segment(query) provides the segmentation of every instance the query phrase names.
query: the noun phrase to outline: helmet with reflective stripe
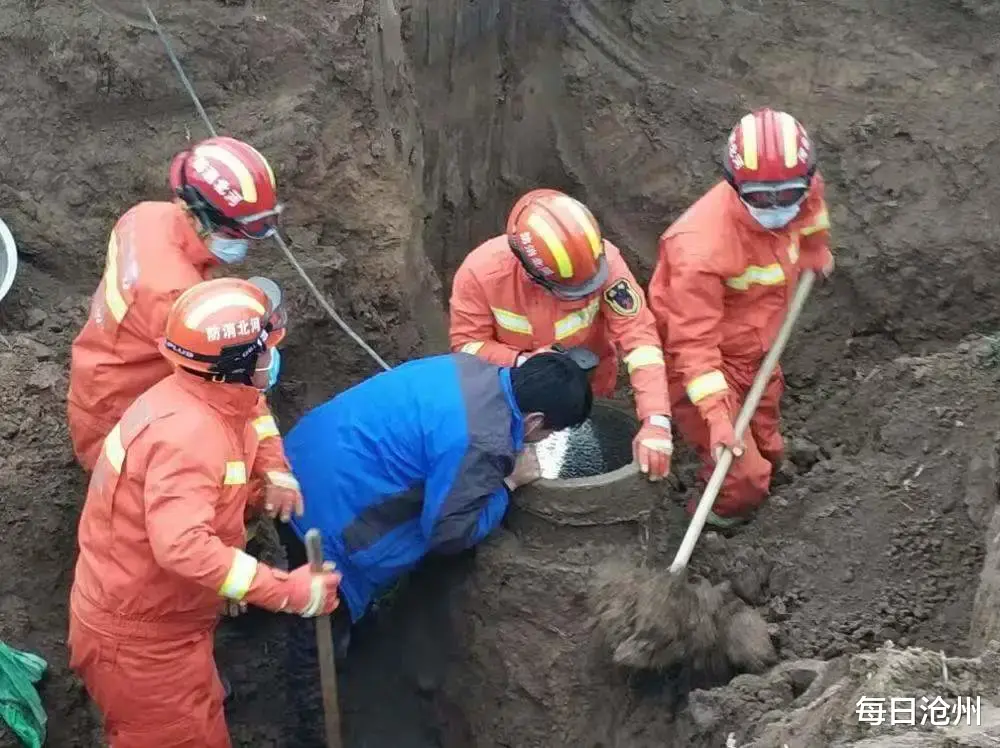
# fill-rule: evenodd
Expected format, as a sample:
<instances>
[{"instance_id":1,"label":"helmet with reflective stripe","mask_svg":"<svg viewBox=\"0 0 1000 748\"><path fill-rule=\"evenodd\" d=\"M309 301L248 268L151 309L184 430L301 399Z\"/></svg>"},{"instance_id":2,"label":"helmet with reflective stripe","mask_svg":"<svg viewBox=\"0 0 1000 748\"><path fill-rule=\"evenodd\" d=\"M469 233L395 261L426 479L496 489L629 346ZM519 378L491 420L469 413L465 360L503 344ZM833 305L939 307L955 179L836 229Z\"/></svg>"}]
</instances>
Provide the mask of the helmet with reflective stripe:
<instances>
[{"instance_id":1,"label":"helmet with reflective stripe","mask_svg":"<svg viewBox=\"0 0 1000 748\"><path fill-rule=\"evenodd\" d=\"M175 365L211 376L219 381L249 383L261 352L276 345L284 336L284 315L278 286L268 279L245 280L233 278L220 278L199 283L184 292L175 302L168 316L164 338L159 345L161 353Z\"/></svg>"},{"instance_id":2,"label":"helmet with reflective stripe","mask_svg":"<svg viewBox=\"0 0 1000 748\"><path fill-rule=\"evenodd\" d=\"M793 117L785 112L764 108L745 115L730 134L724 156L724 172L727 180L738 192L746 183L781 183L803 181L808 184L816 169L816 160L812 143L803 126Z\"/></svg>"},{"instance_id":3,"label":"helmet with reflective stripe","mask_svg":"<svg viewBox=\"0 0 1000 748\"><path fill-rule=\"evenodd\" d=\"M510 247L532 279L557 296L568 299L586 298L597 292L607 280L608 268L601 231L596 219L585 205L560 191L549 189L537 189L527 193L518 200L509 214L506 230Z\"/></svg>"},{"instance_id":4,"label":"helmet with reflective stripe","mask_svg":"<svg viewBox=\"0 0 1000 748\"><path fill-rule=\"evenodd\" d=\"M262 154L248 144L230 137L219 136L207 139L175 157L170 170L170 186L200 220L206 231L223 233L234 237L265 238L274 231L282 206L277 202L276 182L272 168Z\"/></svg>"}]
</instances>

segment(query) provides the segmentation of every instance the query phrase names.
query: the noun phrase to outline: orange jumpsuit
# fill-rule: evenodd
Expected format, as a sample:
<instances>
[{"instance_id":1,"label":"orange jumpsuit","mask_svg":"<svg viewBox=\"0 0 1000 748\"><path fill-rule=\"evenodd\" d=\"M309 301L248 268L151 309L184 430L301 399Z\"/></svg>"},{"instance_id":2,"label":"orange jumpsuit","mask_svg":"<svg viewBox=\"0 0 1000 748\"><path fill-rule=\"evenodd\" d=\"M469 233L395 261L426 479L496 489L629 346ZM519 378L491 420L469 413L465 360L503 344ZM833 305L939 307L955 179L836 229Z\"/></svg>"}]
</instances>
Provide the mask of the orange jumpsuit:
<instances>
[{"instance_id":1,"label":"orange jumpsuit","mask_svg":"<svg viewBox=\"0 0 1000 748\"><path fill-rule=\"evenodd\" d=\"M80 676L104 716L106 738L112 748L228 748L230 744L222 707L224 693L213 661L213 635L225 598L238 599L272 610L280 610L287 594L284 573L260 563L244 552L244 513L249 496L248 477L260 472L257 430L253 426L259 392L248 386L214 384L180 370L139 397L109 433L92 476L79 525L79 553L71 592L69 633L70 667Z\"/></svg>"},{"instance_id":2,"label":"orange jumpsuit","mask_svg":"<svg viewBox=\"0 0 1000 748\"><path fill-rule=\"evenodd\" d=\"M168 202L142 202L130 209L115 225L109 241L104 274L92 301L90 317L72 345L67 410L70 434L76 456L85 470L93 470L104 439L134 399L171 373L172 365L160 355L157 345L173 302L182 292L209 277L211 268L219 264L195 229L194 222L180 205ZM256 424L262 439L262 460L270 463L272 471L289 472L275 422L263 397L259 399Z\"/></svg>"},{"instance_id":3,"label":"orange jumpsuit","mask_svg":"<svg viewBox=\"0 0 1000 748\"><path fill-rule=\"evenodd\" d=\"M783 321L802 269L820 270L830 261L829 224L822 179L818 173L796 219L783 229L772 232L757 225L729 183L719 183L685 212L660 238L658 263L649 285L649 299L666 352L673 420L681 436L696 448L703 463L702 478L707 478L713 466L706 415L712 408L725 407L733 423L759 367ZM768 495L772 466L780 464L784 449L779 427L779 405L785 382L779 368L771 379L745 438L746 451L734 461L713 510L720 517L741 516L760 505Z\"/></svg>"},{"instance_id":4,"label":"orange jumpsuit","mask_svg":"<svg viewBox=\"0 0 1000 748\"><path fill-rule=\"evenodd\" d=\"M509 248L506 234L490 239L471 252L456 272L450 302L450 350L472 353L501 366L513 366L519 354L557 343L565 347L585 346L601 359L592 381L595 394L606 397L614 394L618 371L618 352L623 353L635 395L637 414L642 419L654 414L670 415L663 356L653 317L646 304L645 297L617 247L605 241L609 273L607 282L592 298L572 301L559 299L531 280Z\"/></svg>"}]
</instances>

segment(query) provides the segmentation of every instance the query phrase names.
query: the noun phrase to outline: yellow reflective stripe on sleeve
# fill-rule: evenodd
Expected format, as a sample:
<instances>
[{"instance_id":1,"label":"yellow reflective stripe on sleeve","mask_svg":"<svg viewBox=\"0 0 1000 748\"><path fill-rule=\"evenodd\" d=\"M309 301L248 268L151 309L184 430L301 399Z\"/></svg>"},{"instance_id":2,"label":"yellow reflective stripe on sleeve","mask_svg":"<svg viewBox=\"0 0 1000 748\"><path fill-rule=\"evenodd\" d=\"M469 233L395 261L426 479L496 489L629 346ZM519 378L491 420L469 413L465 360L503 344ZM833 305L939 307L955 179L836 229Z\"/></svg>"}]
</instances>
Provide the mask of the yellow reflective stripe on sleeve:
<instances>
[{"instance_id":1,"label":"yellow reflective stripe on sleeve","mask_svg":"<svg viewBox=\"0 0 1000 748\"><path fill-rule=\"evenodd\" d=\"M539 235L549 250L556 262L561 278L571 278L574 272L571 260L565 247L552 227L544 218L536 214L529 217L527 225Z\"/></svg>"},{"instance_id":2,"label":"yellow reflective stripe on sleeve","mask_svg":"<svg viewBox=\"0 0 1000 748\"><path fill-rule=\"evenodd\" d=\"M273 485L284 488L300 491L300 486L297 480L291 473L283 471L266 471L267 480Z\"/></svg>"},{"instance_id":3,"label":"yellow reflective stripe on sleeve","mask_svg":"<svg viewBox=\"0 0 1000 748\"><path fill-rule=\"evenodd\" d=\"M600 297L594 299L581 309L572 312L555 323L555 336L557 340L562 340L588 328L593 322L599 312L600 304Z\"/></svg>"},{"instance_id":4,"label":"yellow reflective stripe on sleeve","mask_svg":"<svg viewBox=\"0 0 1000 748\"><path fill-rule=\"evenodd\" d=\"M119 323L124 319L128 306L119 289L118 253L117 239L114 230L109 240L104 278L104 293L107 306L115 320Z\"/></svg>"},{"instance_id":5,"label":"yellow reflective stripe on sleeve","mask_svg":"<svg viewBox=\"0 0 1000 748\"><path fill-rule=\"evenodd\" d=\"M115 472L120 474L124 461L126 453L121 440L121 430L120 423L115 425L104 441L104 453Z\"/></svg>"},{"instance_id":6,"label":"yellow reflective stripe on sleeve","mask_svg":"<svg viewBox=\"0 0 1000 748\"><path fill-rule=\"evenodd\" d=\"M228 573L218 592L219 596L238 601L243 599L252 583L256 574L258 566L258 560L239 549L234 549L234 558Z\"/></svg>"},{"instance_id":7,"label":"yellow reflective stripe on sleeve","mask_svg":"<svg viewBox=\"0 0 1000 748\"><path fill-rule=\"evenodd\" d=\"M527 317L499 308L491 307L491 310L498 325L502 328L516 333L528 335L532 334L532 327Z\"/></svg>"},{"instance_id":8,"label":"yellow reflective stripe on sleeve","mask_svg":"<svg viewBox=\"0 0 1000 748\"><path fill-rule=\"evenodd\" d=\"M800 236L808 236L825 230L829 230L830 226L829 215L828 211L825 206L817 215L812 224L800 230Z\"/></svg>"},{"instance_id":9,"label":"yellow reflective stripe on sleeve","mask_svg":"<svg viewBox=\"0 0 1000 748\"><path fill-rule=\"evenodd\" d=\"M722 372L715 369L695 378L687 385L686 390L688 396L692 403L697 403L701 400L711 395L728 390L728 386Z\"/></svg>"},{"instance_id":10,"label":"yellow reflective stripe on sleeve","mask_svg":"<svg viewBox=\"0 0 1000 748\"><path fill-rule=\"evenodd\" d=\"M484 342L472 342L463 345L459 351L470 354L475 355L480 351L485 344Z\"/></svg>"},{"instance_id":11,"label":"yellow reflective stripe on sleeve","mask_svg":"<svg viewBox=\"0 0 1000 748\"><path fill-rule=\"evenodd\" d=\"M246 467L244 462L240 461L231 461L226 463L224 481L224 485L243 485L247 483Z\"/></svg>"},{"instance_id":12,"label":"yellow reflective stripe on sleeve","mask_svg":"<svg viewBox=\"0 0 1000 748\"><path fill-rule=\"evenodd\" d=\"M661 366L665 365L664 359L662 351L658 346L645 345L636 347L624 359L630 374L636 369L648 366L657 365Z\"/></svg>"},{"instance_id":13,"label":"yellow reflective stripe on sleeve","mask_svg":"<svg viewBox=\"0 0 1000 748\"><path fill-rule=\"evenodd\" d=\"M786 279L781 264L776 263L768 266L750 266L740 275L726 280L725 284L731 288L742 291L748 290L751 285L775 286L784 284Z\"/></svg>"},{"instance_id":14,"label":"yellow reflective stripe on sleeve","mask_svg":"<svg viewBox=\"0 0 1000 748\"><path fill-rule=\"evenodd\" d=\"M253 421L253 425L259 439L261 440L272 437L278 437L280 433L273 417L269 415L259 417Z\"/></svg>"}]
</instances>

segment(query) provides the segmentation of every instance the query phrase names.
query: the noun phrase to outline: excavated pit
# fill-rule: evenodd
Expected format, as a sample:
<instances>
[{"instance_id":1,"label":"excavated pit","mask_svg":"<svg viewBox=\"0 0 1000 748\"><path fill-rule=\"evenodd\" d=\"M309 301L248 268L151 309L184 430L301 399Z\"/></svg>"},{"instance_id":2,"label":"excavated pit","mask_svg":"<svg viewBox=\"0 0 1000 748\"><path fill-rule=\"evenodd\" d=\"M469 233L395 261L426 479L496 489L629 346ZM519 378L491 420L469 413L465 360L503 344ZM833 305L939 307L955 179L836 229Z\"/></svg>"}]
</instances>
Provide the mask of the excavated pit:
<instances>
[{"instance_id":1,"label":"excavated pit","mask_svg":"<svg viewBox=\"0 0 1000 748\"><path fill-rule=\"evenodd\" d=\"M390 363L446 349L444 303L454 270L471 246L500 230L514 195L533 186L559 186L587 202L644 283L655 260L657 235L718 178L717 155L728 128L749 108L769 103L797 114L814 135L827 185L839 267L834 279L816 292L786 355L785 427L790 463L754 524L731 538L704 537L691 564L714 584L725 580L765 617L782 663L776 669L678 699L670 678L636 679L611 668L584 624L584 590L598 559L615 549L660 569L669 564L685 525L681 504L697 489L690 455L675 456L676 485L651 491L634 473L603 487L519 494L503 531L466 558L431 561L360 628L340 688L347 748L626 748L836 745L886 732L857 725L851 701L878 675L878 694L931 696L937 652L974 656L1000 635L996 441L1000 426L995 330L1000 326L1000 276L994 263L1000 224L991 220L1000 191L987 166L1000 162L995 82L1000 74L1000 14L985 0L790 4L781 0L561 0L339 0L161 0L153 6L219 130L249 139L271 158L286 204L285 225L305 268L348 320ZM100 744L98 724L65 663L66 606L84 478L72 462L64 421L66 357L100 276L110 225L134 201L165 197L166 166L179 145L204 133L143 13L124 0L72 3L1 3L0 208L20 251L16 282L0 304L0 529L0 639L46 656L52 668L42 691L50 722L49 745L85 748ZM270 275L287 287L294 323L275 400L284 430L304 411L377 369L326 317L281 256L261 246L240 273ZM237 693L228 715L235 746L287 745L282 621L256 612L222 628L217 655ZM949 665L966 674L957 686L995 697L996 655ZM878 654L890 639L898 654Z\"/></svg>"}]
</instances>

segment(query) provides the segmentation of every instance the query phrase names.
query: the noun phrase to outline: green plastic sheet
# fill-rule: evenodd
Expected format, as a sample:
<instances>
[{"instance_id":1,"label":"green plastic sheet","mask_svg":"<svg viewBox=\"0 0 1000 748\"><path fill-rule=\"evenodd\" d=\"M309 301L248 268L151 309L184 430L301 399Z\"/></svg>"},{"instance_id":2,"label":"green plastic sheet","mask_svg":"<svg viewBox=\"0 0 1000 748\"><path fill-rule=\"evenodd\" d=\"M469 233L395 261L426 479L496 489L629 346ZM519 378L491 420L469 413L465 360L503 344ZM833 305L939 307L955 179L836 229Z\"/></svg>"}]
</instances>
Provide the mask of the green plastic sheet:
<instances>
[{"instance_id":1,"label":"green plastic sheet","mask_svg":"<svg viewBox=\"0 0 1000 748\"><path fill-rule=\"evenodd\" d=\"M0 641L0 715L26 748L41 748L45 742L47 717L34 684L41 679L47 668L47 662L37 655L15 650Z\"/></svg>"}]
</instances>

